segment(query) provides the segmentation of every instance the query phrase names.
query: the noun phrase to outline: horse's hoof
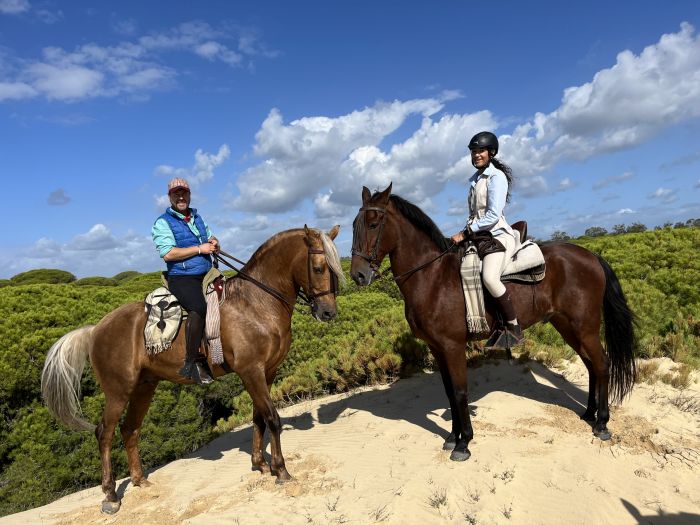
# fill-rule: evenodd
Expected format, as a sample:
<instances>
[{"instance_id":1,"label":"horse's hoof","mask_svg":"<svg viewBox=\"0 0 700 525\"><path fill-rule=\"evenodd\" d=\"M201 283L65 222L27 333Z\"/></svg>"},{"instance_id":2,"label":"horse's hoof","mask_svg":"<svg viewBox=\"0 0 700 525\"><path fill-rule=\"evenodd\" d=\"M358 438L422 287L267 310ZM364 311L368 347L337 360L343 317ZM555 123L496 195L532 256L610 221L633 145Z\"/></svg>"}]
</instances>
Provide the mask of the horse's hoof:
<instances>
[{"instance_id":1,"label":"horse's hoof","mask_svg":"<svg viewBox=\"0 0 700 525\"><path fill-rule=\"evenodd\" d=\"M152 486L153 484L152 482L145 478L143 478L139 480L132 481L133 486L144 488Z\"/></svg>"},{"instance_id":2,"label":"horse's hoof","mask_svg":"<svg viewBox=\"0 0 700 525\"><path fill-rule=\"evenodd\" d=\"M453 450L450 456L450 460L455 461L465 461L469 459L471 455L471 454L468 449L463 451L457 450Z\"/></svg>"},{"instance_id":3,"label":"horse's hoof","mask_svg":"<svg viewBox=\"0 0 700 525\"><path fill-rule=\"evenodd\" d=\"M293 477L287 473L284 474L286 475L278 475L276 481L274 482L278 485L281 485L289 482L293 480Z\"/></svg>"},{"instance_id":4,"label":"horse's hoof","mask_svg":"<svg viewBox=\"0 0 700 525\"><path fill-rule=\"evenodd\" d=\"M106 500L102 502L101 511L103 513L110 514L114 514L118 512L120 508L121 502L119 501L115 502L107 501Z\"/></svg>"},{"instance_id":5,"label":"horse's hoof","mask_svg":"<svg viewBox=\"0 0 700 525\"><path fill-rule=\"evenodd\" d=\"M446 440L443 444L443 450L453 450L456 446L456 441L454 441Z\"/></svg>"},{"instance_id":6,"label":"horse's hoof","mask_svg":"<svg viewBox=\"0 0 700 525\"><path fill-rule=\"evenodd\" d=\"M270 466L266 464L262 464L264 465L253 465L251 468L252 471L258 471L262 473L263 474L270 474L271 472Z\"/></svg>"},{"instance_id":7,"label":"horse's hoof","mask_svg":"<svg viewBox=\"0 0 700 525\"><path fill-rule=\"evenodd\" d=\"M602 441L606 441L610 440L612 436L609 430L605 429L601 431L594 431L594 435L600 439Z\"/></svg>"}]
</instances>

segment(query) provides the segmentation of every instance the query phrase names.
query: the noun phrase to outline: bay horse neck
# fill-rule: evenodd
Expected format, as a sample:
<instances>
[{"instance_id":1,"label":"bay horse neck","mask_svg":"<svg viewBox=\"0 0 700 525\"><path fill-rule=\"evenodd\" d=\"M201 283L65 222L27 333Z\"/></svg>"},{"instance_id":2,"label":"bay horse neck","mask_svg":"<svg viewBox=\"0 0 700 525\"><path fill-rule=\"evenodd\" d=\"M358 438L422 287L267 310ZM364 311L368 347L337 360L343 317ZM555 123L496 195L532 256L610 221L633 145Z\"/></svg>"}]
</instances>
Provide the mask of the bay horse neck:
<instances>
[{"instance_id":1,"label":"bay horse neck","mask_svg":"<svg viewBox=\"0 0 700 525\"><path fill-rule=\"evenodd\" d=\"M304 241L304 231L300 229L292 229L275 234L256 250L241 271L281 293L289 300L294 302L301 286L303 277L306 271L308 247ZM288 311L290 306L254 285L253 286L260 297L278 304ZM232 287L247 282L243 279L231 279Z\"/></svg>"},{"instance_id":2,"label":"bay horse neck","mask_svg":"<svg viewBox=\"0 0 700 525\"><path fill-rule=\"evenodd\" d=\"M391 233L394 238L394 247L388 250L392 273L397 277L417 267L443 252L444 248L440 246L431 238L431 234L414 225L410 219L403 214L395 204L395 199L391 199L387 207L387 220L394 223L389 225ZM402 292L411 287L403 286L405 281L413 281L409 279L399 279L397 283ZM419 272L429 272L433 265L437 266L441 261L437 261ZM431 232L435 234L440 232Z\"/></svg>"}]
</instances>

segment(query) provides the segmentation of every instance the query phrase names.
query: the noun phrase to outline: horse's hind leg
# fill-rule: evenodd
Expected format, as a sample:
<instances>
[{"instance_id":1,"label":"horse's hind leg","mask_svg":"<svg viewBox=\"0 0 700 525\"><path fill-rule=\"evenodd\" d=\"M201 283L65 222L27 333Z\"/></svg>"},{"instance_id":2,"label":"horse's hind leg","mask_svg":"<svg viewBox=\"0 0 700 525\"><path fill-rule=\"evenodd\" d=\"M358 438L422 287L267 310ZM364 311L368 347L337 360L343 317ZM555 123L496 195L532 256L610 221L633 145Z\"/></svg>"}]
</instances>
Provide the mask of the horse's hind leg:
<instances>
[{"instance_id":1,"label":"horse's hind leg","mask_svg":"<svg viewBox=\"0 0 700 525\"><path fill-rule=\"evenodd\" d=\"M586 411L579 417L586 421L593 421L596 415L597 405L596 401L597 381L595 372L591 362L586 353L582 351L582 347L581 342L568 320L561 316L556 316L551 319L551 323L560 334L566 343L573 349L574 349L581 358L588 371L589 383L587 406Z\"/></svg>"},{"instance_id":2,"label":"horse's hind leg","mask_svg":"<svg viewBox=\"0 0 700 525\"><path fill-rule=\"evenodd\" d=\"M116 492L116 485L111 463L111 449L114 432L119 419L124 410L128 400L128 394L124 392L117 395L105 393L106 397L106 403L100 423L96 426L95 433L99 447L102 466L102 489L106 499L102 503L102 511L109 514L114 514L119 510L120 502Z\"/></svg>"},{"instance_id":3,"label":"horse's hind leg","mask_svg":"<svg viewBox=\"0 0 700 525\"><path fill-rule=\"evenodd\" d=\"M581 330L576 331L568 320L561 316L552 317L551 322L564 339L579 355L587 368L589 376L589 387L587 407L581 418L587 421L595 421L593 428L594 435L605 441L610 438L610 434L606 427L609 419L608 398L608 360L601 343L597 330L592 328L585 334L581 334Z\"/></svg>"},{"instance_id":4,"label":"horse's hind leg","mask_svg":"<svg viewBox=\"0 0 700 525\"><path fill-rule=\"evenodd\" d=\"M270 473L271 469L264 457L263 450L263 443L264 433L266 429L266 425L265 420L260 411L254 408L253 413L253 431L252 454L252 470L259 471L263 473Z\"/></svg>"},{"instance_id":5,"label":"horse's hind leg","mask_svg":"<svg viewBox=\"0 0 700 525\"><path fill-rule=\"evenodd\" d=\"M611 439L611 434L607 428L607 424L609 420L609 406L608 399L609 377L609 360L602 345L597 330L582 339L582 343L585 350L591 361L591 366L596 379L596 391L598 404L597 409L597 414L593 428L593 432L595 436L604 441Z\"/></svg>"},{"instance_id":6,"label":"horse's hind leg","mask_svg":"<svg viewBox=\"0 0 700 525\"><path fill-rule=\"evenodd\" d=\"M126 416L121 426L121 434L126 450L131 481L134 486L140 486L148 483L144 475L138 449L138 441L142 424L151 402L155 391L158 384L158 380L146 381L142 380L137 385L131 395Z\"/></svg>"}]
</instances>

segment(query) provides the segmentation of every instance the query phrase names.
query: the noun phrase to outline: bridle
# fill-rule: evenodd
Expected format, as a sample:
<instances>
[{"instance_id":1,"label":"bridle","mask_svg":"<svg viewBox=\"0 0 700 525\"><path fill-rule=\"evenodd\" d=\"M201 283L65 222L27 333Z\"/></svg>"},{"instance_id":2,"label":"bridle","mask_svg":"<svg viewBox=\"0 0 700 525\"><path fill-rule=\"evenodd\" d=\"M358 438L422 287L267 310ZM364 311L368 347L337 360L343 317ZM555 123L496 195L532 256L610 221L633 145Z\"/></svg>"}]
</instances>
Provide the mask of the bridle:
<instances>
[{"instance_id":1,"label":"bridle","mask_svg":"<svg viewBox=\"0 0 700 525\"><path fill-rule=\"evenodd\" d=\"M377 260L377 254L380 241L386 221L386 208L383 208L371 206L364 206L359 209L360 214L369 211L374 211L380 214L381 216L380 222L378 228L379 228L375 242L370 253L368 254L362 251L356 250L354 245L351 252L352 256L357 256L368 262L371 269L380 276L379 264Z\"/></svg>"},{"instance_id":2,"label":"bridle","mask_svg":"<svg viewBox=\"0 0 700 525\"><path fill-rule=\"evenodd\" d=\"M329 266L330 278L330 288L324 291L313 293L300 289L295 297L291 299L283 293L268 285L258 280L242 270L235 267L224 258L225 257L245 266L245 262L221 250L213 255L216 263L221 262L237 272L234 278L239 277L254 284L283 303L292 311L293 311L297 303L297 299L300 299L302 304L309 307L313 310L316 305L316 299L323 296L331 294L336 296L338 292L338 278ZM325 254L324 250L309 247L307 251L307 265L308 287L311 288L311 283L312 263L311 256L315 254Z\"/></svg>"},{"instance_id":3,"label":"bridle","mask_svg":"<svg viewBox=\"0 0 700 525\"><path fill-rule=\"evenodd\" d=\"M382 208L373 206L364 206L359 209L360 213L370 211L374 211L381 214L378 233L371 251L369 254L362 251L357 250L353 247L351 252L353 256L357 256L367 261L372 271L376 274L378 279L382 278L382 273L379 269L379 263L377 260L377 254L380 241L386 221L386 216L387 212L386 208ZM454 243L448 247L448 248L432 259L408 271L393 277L394 282L409 276L422 269L439 259L451 251L454 246Z\"/></svg>"}]
</instances>

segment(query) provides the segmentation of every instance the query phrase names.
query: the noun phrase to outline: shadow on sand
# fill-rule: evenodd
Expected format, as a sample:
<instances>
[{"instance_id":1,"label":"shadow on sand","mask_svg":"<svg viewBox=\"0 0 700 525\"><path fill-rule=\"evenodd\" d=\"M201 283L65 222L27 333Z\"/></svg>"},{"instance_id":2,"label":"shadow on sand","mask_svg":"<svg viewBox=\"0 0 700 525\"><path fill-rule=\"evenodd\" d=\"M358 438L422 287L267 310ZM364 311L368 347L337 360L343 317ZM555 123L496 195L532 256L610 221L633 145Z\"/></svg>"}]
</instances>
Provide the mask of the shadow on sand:
<instances>
[{"instance_id":1,"label":"shadow on sand","mask_svg":"<svg viewBox=\"0 0 700 525\"><path fill-rule=\"evenodd\" d=\"M639 525L696 525L700 523L700 515L685 512L673 513L667 513L659 509L659 514L646 515L642 515L639 509L625 499L621 499L622 504Z\"/></svg>"},{"instance_id":2,"label":"shadow on sand","mask_svg":"<svg viewBox=\"0 0 700 525\"><path fill-rule=\"evenodd\" d=\"M389 420L405 420L431 433L446 437L447 432L433 420L436 416L451 421L451 416L446 395L439 373L421 373L411 377L395 382L386 389L358 393L330 402L319 407L317 420L308 412L292 417L282 418L282 425L299 430L307 430L318 424L332 424L346 409L366 411L378 417ZM580 415L585 410L587 393L558 374L535 362L528 363L528 370L521 364L498 360L488 365L469 370L469 406L472 417L478 417L479 401L490 392L499 391L534 400L546 404L564 407ZM237 449L252 454L252 429L247 426L223 435L189 456L210 460L217 460L227 451ZM552 385L544 384L536 379L535 374Z\"/></svg>"}]
</instances>

